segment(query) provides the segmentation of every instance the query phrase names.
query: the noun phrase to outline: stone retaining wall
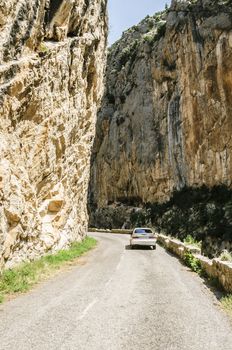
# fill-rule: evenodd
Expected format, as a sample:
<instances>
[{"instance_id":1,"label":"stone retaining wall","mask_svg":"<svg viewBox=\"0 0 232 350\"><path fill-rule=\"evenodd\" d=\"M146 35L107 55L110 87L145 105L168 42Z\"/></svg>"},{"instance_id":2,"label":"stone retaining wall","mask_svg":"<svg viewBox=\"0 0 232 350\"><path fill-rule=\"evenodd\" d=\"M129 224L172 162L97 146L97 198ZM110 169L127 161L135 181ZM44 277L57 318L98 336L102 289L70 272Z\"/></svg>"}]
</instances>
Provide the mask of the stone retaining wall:
<instances>
[{"instance_id":1,"label":"stone retaining wall","mask_svg":"<svg viewBox=\"0 0 232 350\"><path fill-rule=\"evenodd\" d=\"M110 229L112 230L106 229L100 229L94 228L90 228L89 227L88 232L92 233L91 232L95 233L94 232L108 233L119 234L132 234L132 230L126 229Z\"/></svg>"},{"instance_id":2,"label":"stone retaining wall","mask_svg":"<svg viewBox=\"0 0 232 350\"><path fill-rule=\"evenodd\" d=\"M158 243L160 244L173 253L182 259L184 259L184 255L187 253L192 253L200 262L202 268L206 273L209 277L217 279L225 291L232 294L232 262L228 262L217 259L210 259L200 254L201 252L199 248L189 245L183 243L176 239L171 239L173 238L160 234L159 234L157 238Z\"/></svg>"}]
</instances>

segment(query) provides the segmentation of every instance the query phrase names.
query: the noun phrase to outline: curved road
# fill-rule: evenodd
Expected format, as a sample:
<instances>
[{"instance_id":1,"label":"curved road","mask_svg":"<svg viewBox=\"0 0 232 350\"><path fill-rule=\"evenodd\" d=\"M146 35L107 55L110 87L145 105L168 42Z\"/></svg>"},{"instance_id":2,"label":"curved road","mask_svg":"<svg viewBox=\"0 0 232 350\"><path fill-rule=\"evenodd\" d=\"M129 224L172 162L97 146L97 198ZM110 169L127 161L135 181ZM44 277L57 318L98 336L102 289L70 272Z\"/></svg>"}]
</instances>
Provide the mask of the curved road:
<instances>
[{"instance_id":1,"label":"curved road","mask_svg":"<svg viewBox=\"0 0 232 350\"><path fill-rule=\"evenodd\" d=\"M37 286L32 292L18 297L0 306L0 350L23 350L75 350L133 350L232 350L232 326L228 318L220 309L214 296L199 277L191 272L175 258L167 254L162 248L158 247L156 251L148 250L130 250L125 248L129 240L129 236L94 233L90 234L98 239L99 243L96 249L80 259L79 265L66 270L51 279Z\"/></svg>"}]
</instances>

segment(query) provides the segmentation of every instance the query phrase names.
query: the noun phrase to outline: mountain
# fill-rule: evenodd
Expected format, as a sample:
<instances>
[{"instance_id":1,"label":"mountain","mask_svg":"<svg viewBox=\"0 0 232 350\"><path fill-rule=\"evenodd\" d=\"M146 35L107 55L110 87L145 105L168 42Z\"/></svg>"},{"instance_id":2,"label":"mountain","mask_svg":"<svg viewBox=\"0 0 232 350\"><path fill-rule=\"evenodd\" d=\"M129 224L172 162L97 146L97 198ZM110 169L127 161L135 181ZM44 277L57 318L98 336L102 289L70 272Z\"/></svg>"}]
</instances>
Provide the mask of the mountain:
<instances>
[{"instance_id":1,"label":"mountain","mask_svg":"<svg viewBox=\"0 0 232 350\"><path fill-rule=\"evenodd\" d=\"M139 223L153 224L157 229L183 237L188 234L192 234L200 239L205 239L209 236L214 240L232 240L232 199L231 192L232 166L232 137L232 1L173 1L169 9L146 18L142 22L123 33L122 38L109 49L107 64L106 85L102 106L98 114L96 135L92 157L91 178L89 193L89 205L92 225L99 227L129 227Z\"/></svg>"}]
</instances>

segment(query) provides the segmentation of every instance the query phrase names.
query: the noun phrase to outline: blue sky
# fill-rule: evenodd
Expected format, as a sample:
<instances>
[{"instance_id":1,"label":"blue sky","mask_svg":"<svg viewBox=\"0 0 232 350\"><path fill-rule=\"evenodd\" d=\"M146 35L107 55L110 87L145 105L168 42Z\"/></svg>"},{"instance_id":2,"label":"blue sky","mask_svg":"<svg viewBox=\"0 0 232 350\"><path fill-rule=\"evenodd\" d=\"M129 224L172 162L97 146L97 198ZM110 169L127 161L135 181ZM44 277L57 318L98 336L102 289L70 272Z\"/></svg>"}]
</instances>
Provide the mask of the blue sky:
<instances>
[{"instance_id":1,"label":"blue sky","mask_svg":"<svg viewBox=\"0 0 232 350\"><path fill-rule=\"evenodd\" d=\"M109 16L110 24L109 43L110 45L121 37L122 32L127 29L141 21L147 15L151 15L155 13L164 9L166 3L170 4L171 0L109 0Z\"/></svg>"}]
</instances>

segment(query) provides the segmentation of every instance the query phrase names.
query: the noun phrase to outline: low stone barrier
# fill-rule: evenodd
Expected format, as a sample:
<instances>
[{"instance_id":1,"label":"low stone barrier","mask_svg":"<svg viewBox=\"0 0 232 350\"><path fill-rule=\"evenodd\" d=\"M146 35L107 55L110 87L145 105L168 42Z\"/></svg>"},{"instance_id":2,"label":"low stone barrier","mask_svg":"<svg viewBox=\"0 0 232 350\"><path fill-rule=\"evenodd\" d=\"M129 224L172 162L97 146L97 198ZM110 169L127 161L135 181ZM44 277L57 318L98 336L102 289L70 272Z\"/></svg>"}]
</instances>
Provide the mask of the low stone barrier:
<instances>
[{"instance_id":1,"label":"low stone barrier","mask_svg":"<svg viewBox=\"0 0 232 350\"><path fill-rule=\"evenodd\" d=\"M160 234L158 234L157 238L157 242L165 248L179 257L183 260L186 253L192 253L194 257L195 257L199 260L202 269L209 277L217 279L225 291L232 294L232 262L222 261L219 259L210 259L206 257L201 255L201 250L194 246L188 245L176 239Z\"/></svg>"},{"instance_id":2,"label":"low stone barrier","mask_svg":"<svg viewBox=\"0 0 232 350\"><path fill-rule=\"evenodd\" d=\"M109 233L120 234L131 234L132 232L132 230L130 229L102 229L93 228L89 228L88 231L89 232L91 233L92 232Z\"/></svg>"}]
</instances>

